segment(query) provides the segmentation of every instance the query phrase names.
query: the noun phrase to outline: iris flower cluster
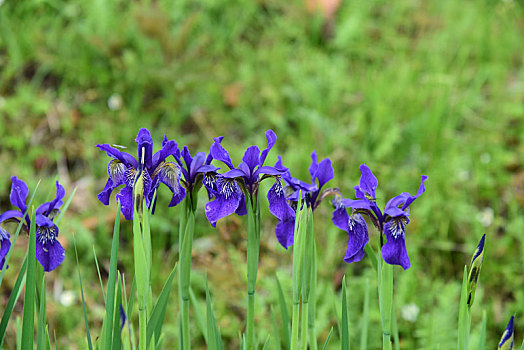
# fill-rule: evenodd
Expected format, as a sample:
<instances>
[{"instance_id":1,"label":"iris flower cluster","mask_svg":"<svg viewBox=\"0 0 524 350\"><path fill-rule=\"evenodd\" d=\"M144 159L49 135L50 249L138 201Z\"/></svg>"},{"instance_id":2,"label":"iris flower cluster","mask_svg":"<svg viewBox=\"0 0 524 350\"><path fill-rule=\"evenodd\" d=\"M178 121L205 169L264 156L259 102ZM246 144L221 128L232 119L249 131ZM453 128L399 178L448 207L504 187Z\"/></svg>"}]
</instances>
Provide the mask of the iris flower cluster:
<instances>
[{"instance_id":1,"label":"iris flower cluster","mask_svg":"<svg viewBox=\"0 0 524 350\"><path fill-rule=\"evenodd\" d=\"M406 270L411 266L405 243L405 229L409 222L410 211L409 207L417 198L425 192L424 182L428 179L423 174L418 191L415 195L405 192L390 199L382 212L376 201L376 189L378 185L378 180L367 165L363 164L360 166L361 176L359 184L354 187L356 200L343 199L335 203L337 207L333 215L333 223L338 227L348 232L349 238L347 251L344 260L349 263L359 261L364 257L364 249L369 240L367 225L361 214L367 215L380 233L381 247L381 254L385 262L392 265L400 265ZM346 208L351 208L351 216L347 212ZM387 240L383 245L383 234Z\"/></svg>"},{"instance_id":2,"label":"iris flower cluster","mask_svg":"<svg viewBox=\"0 0 524 350\"><path fill-rule=\"evenodd\" d=\"M36 210L35 216L36 232L36 258L43 267L46 272L56 269L64 261L64 249L58 240L59 228L53 221L54 218L60 211L65 193L64 187L56 180L56 196L52 201L41 204ZM24 231L28 231L31 225L31 221L29 217L27 204L28 188L25 182L13 175L10 197L11 204L20 210L9 210L0 215L0 224L9 221L22 222ZM9 250L11 243L9 240L10 236L4 229L0 227L0 240L1 244L0 255L0 269L3 268L5 257Z\"/></svg>"},{"instance_id":3,"label":"iris flower cluster","mask_svg":"<svg viewBox=\"0 0 524 350\"><path fill-rule=\"evenodd\" d=\"M228 152L222 145L223 136L215 138L208 155L200 151L193 158L187 146L180 151L176 142L165 137L160 150L153 154L153 142L148 129L140 129L136 141L138 145L138 159L108 144L96 145L112 158L107 167L109 178L98 199L107 206L111 192L120 186L125 185L115 197L121 204L125 219L132 219L133 205L139 198L133 199L134 188L140 185L140 191L134 191L136 196L144 198L148 207L154 204L155 192L161 182L171 190L173 195L169 206L175 206L189 193L199 189L203 186L207 189L209 201L205 206L205 214L212 226L216 226L217 221L234 213L241 216L246 214L246 196L250 200L257 195L261 181L268 178L276 180L267 194L270 212L279 220L274 231L279 242L286 249L293 244L297 202L302 201L314 211L329 194L334 196L333 203L335 207L332 217L333 224L348 233L348 244L344 260L348 263L360 261L365 255L364 249L369 240L368 226L364 217L368 217L380 233L382 256L386 263L401 266L405 269L411 267L405 244L405 229L410 220L409 207L425 190L427 176L423 176L419 189L415 195L405 192L389 200L382 212L376 201L377 179L366 164L360 166L361 176L359 185L355 186L355 199L344 198L337 188L322 189L334 176L332 162L327 158L318 163L316 152L311 154L312 162L309 168L311 182L307 183L293 177L288 169L283 165L280 155L274 166L265 165L266 158L275 144L277 136L271 129L266 131L267 147L261 151L256 144L247 148L241 162L235 167ZM219 168L211 164L214 159L222 162L229 170L218 174ZM175 161L166 161L169 156ZM383 235L387 241L383 245Z\"/></svg>"}]
</instances>

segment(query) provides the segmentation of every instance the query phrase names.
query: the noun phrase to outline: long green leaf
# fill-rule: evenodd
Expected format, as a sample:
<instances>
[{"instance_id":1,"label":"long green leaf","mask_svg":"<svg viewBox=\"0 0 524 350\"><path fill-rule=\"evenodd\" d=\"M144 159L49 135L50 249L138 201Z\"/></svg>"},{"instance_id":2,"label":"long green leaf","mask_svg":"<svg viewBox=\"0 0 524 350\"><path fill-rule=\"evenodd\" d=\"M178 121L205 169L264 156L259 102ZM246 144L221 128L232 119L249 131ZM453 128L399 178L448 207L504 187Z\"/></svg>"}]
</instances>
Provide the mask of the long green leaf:
<instances>
[{"instance_id":1,"label":"long green leaf","mask_svg":"<svg viewBox=\"0 0 524 350\"><path fill-rule=\"evenodd\" d=\"M378 271L378 262L377 255L373 249L370 244L366 244L364 249L366 254L370 259L372 265L375 271Z\"/></svg>"},{"instance_id":2,"label":"long green leaf","mask_svg":"<svg viewBox=\"0 0 524 350\"><path fill-rule=\"evenodd\" d=\"M274 338L274 348L280 350L281 348L281 340L279 334L280 332L278 324L272 306L270 306L270 315L273 328Z\"/></svg>"},{"instance_id":3,"label":"long green leaf","mask_svg":"<svg viewBox=\"0 0 524 350\"><path fill-rule=\"evenodd\" d=\"M151 316L147 325L147 344L149 344L154 333L156 339L155 343L157 343L160 338L161 333L165 314L168 303L173 281L177 267L177 265L175 265L166 282L165 283L157 301L152 311Z\"/></svg>"},{"instance_id":4,"label":"long green leaf","mask_svg":"<svg viewBox=\"0 0 524 350\"><path fill-rule=\"evenodd\" d=\"M487 319L486 311L483 311L482 317L481 332L480 330L479 341L478 350L485 350L486 337Z\"/></svg>"},{"instance_id":5,"label":"long green leaf","mask_svg":"<svg viewBox=\"0 0 524 350\"><path fill-rule=\"evenodd\" d=\"M115 220L110 261L110 266L105 305L105 315L102 328L102 349L107 350L112 349L112 340L113 320L115 297L115 292L117 272L118 251L119 245L120 220L121 206L119 201Z\"/></svg>"},{"instance_id":6,"label":"long green leaf","mask_svg":"<svg viewBox=\"0 0 524 350\"><path fill-rule=\"evenodd\" d=\"M23 314L22 327L22 331L21 350L33 350L34 338L34 313L35 315L34 307L36 287L36 221L34 208L32 208L31 222L27 255L27 260L26 283Z\"/></svg>"},{"instance_id":7,"label":"long green leaf","mask_svg":"<svg viewBox=\"0 0 524 350\"><path fill-rule=\"evenodd\" d=\"M290 318L286 301L282 288L281 284L277 276L275 276L277 285L279 299L280 315L281 313L282 325L283 339L284 341L285 349L290 350L290 331L289 327L290 323Z\"/></svg>"},{"instance_id":8,"label":"long green leaf","mask_svg":"<svg viewBox=\"0 0 524 350\"><path fill-rule=\"evenodd\" d=\"M458 350L468 350L469 330L469 314L467 302L468 294L468 281L467 279L468 275L467 266L464 266L463 284L462 285L460 302L459 309L458 332Z\"/></svg>"},{"instance_id":9,"label":"long green leaf","mask_svg":"<svg viewBox=\"0 0 524 350\"><path fill-rule=\"evenodd\" d=\"M46 326L46 291L45 276L45 272L42 277L40 292L40 305L38 315L37 341L37 350L45 350Z\"/></svg>"},{"instance_id":10,"label":"long green leaf","mask_svg":"<svg viewBox=\"0 0 524 350\"><path fill-rule=\"evenodd\" d=\"M322 350L327 350L327 347L332 336L333 332L333 327L331 327L331 329L325 342L323 346Z\"/></svg>"},{"instance_id":11,"label":"long green leaf","mask_svg":"<svg viewBox=\"0 0 524 350\"><path fill-rule=\"evenodd\" d=\"M72 201L76 193L77 189L77 187L75 187L65 203L62 205L60 213L54 221L56 225L58 225L64 216Z\"/></svg>"},{"instance_id":12,"label":"long green leaf","mask_svg":"<svg viewBox=\"0 0 524 350\"><path fill-rule=\"evenodd\" d=\"M211 300L208 284L206 279L206 305L207 315L206 319L207 319L208 349L213 350L219 350L223 349L222 341L221 338L220 333L217 326L215 317L212 309Z\"/></svg>"},{"instance_id":13,"label":"long green leaf","mask_svg":"<svg viewBox=\"0 0 524 350\"><path fill-rule=\"evenodd\" d=\"M86 334L89 350L93 350L92 342L89 327L85 299L84 294L81 274L79 262L75 236L73 234L73 240L75 252L77 267L79 281L81 293L82 302L84 315L84 319L86 331Z\"/></svg>"},{"instance_id":14,"label":"long green leaf","mask_svg":"<svg viewBox=\"0 0 524 350\"><path fill-rule=\"evenodd\" d=\"M20 296L22 289L25 284L27 263L27 255L24 260L15 283L12 290L7 304L4 311L0 325L0 348L2 348L3 342L5 338L5 334L7 326L15 304Z\"/></svg>"},{"instance_id":15,"label":"long green leaf","mask_svg":"<svg viewBox=\"0 0 524 350\"><path fill-rule=\"evenodd\" d=\"M122 302L121 293L122 295L121 288L121 276L118 270L117 287L116 296L116 300L114 304L114 314L113 327L112 334L113 332L112 343L112 350L120 350L122 344L121 340L120 321L120 307Z\"/></svg>"},{"instance_id":16,"label":"long green leaf","mask_svg":"<svg viewBox=\"0 0 524 350\"><path fill-rule=\"evenodd\" d=\"M345 274L342 281L342 314L341 347L342 350L350 350L349 327L348 313L347 302L346 285L345 278Z\"/></svg>"},{"instance_id":17,"label":"long green leaf","mask_svg":"<svg viewBox=\"0 0 524 350\"><path fill-rule=\"evenodd\" d=\"M360 348L362 350L366 350L367 348L368 331L369 319L369 306L370 284L369 279L366 279L366 283L364 299L364 303L362 321L361 331Z\"/></svg>"},{"instance_id":18,"label":"long green leaf","mask_svg":"<svg viewBox=\"0 0 524 350\"><path fill-rule=\"evenodd\" d=\"M95 263L97 270L99 281L104 300L106 299L105 292L101 275L99 265L95 248L95 245L93 245L93 252Z\"/></svg>"},{"instance_id":19,"label":"long green leaf","mask_svg":"<svg viewBox=\"0 0 524 350\"><path fill-rule=\"evenodd\" d=\"M197 321L198 326L204 338L205 343L207 343L207 331L205 317L199 302L198 301L191 287L190 287L189 291L191 303L192 303L195 313Z\"/></svg>"}]
</instances>

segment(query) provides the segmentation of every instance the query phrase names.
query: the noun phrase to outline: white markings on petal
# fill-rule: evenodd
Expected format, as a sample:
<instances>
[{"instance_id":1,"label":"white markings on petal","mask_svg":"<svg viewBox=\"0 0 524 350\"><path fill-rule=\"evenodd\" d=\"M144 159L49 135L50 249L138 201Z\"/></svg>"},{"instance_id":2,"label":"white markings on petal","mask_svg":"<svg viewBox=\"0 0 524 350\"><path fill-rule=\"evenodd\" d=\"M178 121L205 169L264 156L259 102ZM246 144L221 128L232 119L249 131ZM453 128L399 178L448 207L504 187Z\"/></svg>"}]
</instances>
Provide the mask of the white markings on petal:
<instances>
[{"instance_id":1,"label":"white markings on petal","mask_svg":"<svg viewBox=\"0 0 524 350\"><path fill-rule=\"evenodd\" d=\"M57 233L58 235L58 230L56 226L49 227L41 226L39 226L37 232L37 238L43 245L48 244L53 244L56 239Z\"/></svg>"}]
</instances>

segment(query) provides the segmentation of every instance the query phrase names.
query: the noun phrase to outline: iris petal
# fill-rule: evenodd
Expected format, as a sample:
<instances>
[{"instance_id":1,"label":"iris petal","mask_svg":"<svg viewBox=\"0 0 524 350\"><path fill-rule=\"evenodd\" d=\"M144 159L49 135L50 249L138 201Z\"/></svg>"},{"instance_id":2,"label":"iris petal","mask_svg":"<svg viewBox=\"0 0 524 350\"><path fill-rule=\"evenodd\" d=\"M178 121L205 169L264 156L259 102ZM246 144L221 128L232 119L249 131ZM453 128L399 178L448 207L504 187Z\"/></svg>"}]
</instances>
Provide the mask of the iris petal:
<instances>
[{"instance_id":1,"label":"iris petal","mask_svg":"<svg viewBox=\"0 0 524 350\"><path fill-rule=\"evenodd\" d=\"M355 214L350 217L348 223L348 244L346 254L343 260L347 263L357 262L361 260L365 255L364 250L365 245L368 243L369 239L367 225L363 217L359 214Z\"/></svg>"},{"instance_id":2,"label":"iris petal","mask_svg":"<svg viewBox=\"0 0 524 350\"><path fill-rule=\"evenodd\" d=\"M394 218L384 224L384 231L386 235L387 241L382 248L381 253L385 262L389 264L402 266L405 271L411 266L409 257L408 256L405 244L405 226L409 222L405 216L401 218Z\"/></svg>"},{"instance_id":3,"label":"iris petal","mask_svg":"<svg viewBox=\"0 0 524 350\"><path fill-rule=\"evenodd\" d=\"M36 257L39 262L43 267L44 271L48 272L53 270L57 268L64 260L65 256L65 251L59 241L55 239L53 242L49 242L44 244L37 239L36 246Z\"/></svg>"},{"instance_id":4,"label":"iris petal","mask_svg":"<svg viewBox=\"0 0 524 350\"><path fill-rule=\"evenodd\" d=\"M28 194L28 188L25 182L19 179L15 176L11 177L12 183L11 191L10 196L10 200L13 205L19 208L22 213L26 212L27 210L26 202Z\"/></svg>"},{"instance_id":5,"label":"iris petal","mask_svg":"<svg viewBox=\"0 0 524 350\"><path fill-rule=\"evenodd\" d=\"M269 128L266 132L267 146L261 153L259 160L259 164L257 165L261 166L263 165L266 159L269 152L272 148L276 142L277 138L276 134L270 129Z\"/></svg>"}]
</instances>

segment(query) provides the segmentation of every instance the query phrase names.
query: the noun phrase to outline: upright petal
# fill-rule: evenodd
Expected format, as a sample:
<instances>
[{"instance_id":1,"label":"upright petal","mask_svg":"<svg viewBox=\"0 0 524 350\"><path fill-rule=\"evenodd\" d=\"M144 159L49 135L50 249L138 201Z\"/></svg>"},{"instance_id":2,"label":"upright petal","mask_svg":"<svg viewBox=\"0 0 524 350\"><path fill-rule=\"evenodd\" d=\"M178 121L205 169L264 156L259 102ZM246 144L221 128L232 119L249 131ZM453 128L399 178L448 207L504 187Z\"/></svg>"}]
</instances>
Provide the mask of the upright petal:
<instances>
[{"instance_id":1,"label":"upright petal","mask_svg":"<svg viewBox=\"0 0 524 350\"><path fill-rule=\"evenodd\" d=\"M313 151L311 155L312 161L310 165L309 170L311 178L312 183L316 182L315 181L315 176L318 166L316 150L314 151Z\"/></svg>"},{"instance_id":2,"label":"upright petal","mask_svg":"<svg viewBox=\"0 0 524 350\"><path fill-rule=\"evenodd\" d=\"M0 223L1 223L8 220L14 219L19 222L20 220L23 216L22 212L14 210L10 210L0 214ZM26 218L28 217L26 214Z\"/></svg>"},{"instance_id":3,"label":"upright petal","mask_svg":"<svg viewBox=\"0 0 524 350\"><path fill-rule=\"evenodd\" d=\"M126 220L132 220L133 214L133 188L129 186L124 186L116 196L116 200L120 202L121 204L121 211L124 216Z\"/></svg>"},{"instance_id":4,"label":"upright petal","mask_svg":"<svg viewBox=\"0 0 524 350\"><path fill-rule=\"evenodd\" d=\"M190 166L190 178L193 185L196 178L197 173L198 173L200 168L204 165L206 157L205 153L203 152L198 152L192 160Z\"/></svg>"},{"instance_id":5,"label":"upright petal","mask_svg":"<svg viewBox=\"0 0 524 350\"><path fill-rule=\"evenodd\" d=\"M229 154L221 144L221 142L223 138L223 136L215 138L214 137L214 142L212 145L210 149L210 153L214 159L218 160L222 162L227 165L230 169L234 168Z\"/></svg>"},{"instance_id":6,"label":"upright petal","mask_svg":"<svg viewBox=\"0 0 524 350\"><path fill-rule=\"evenodd\" d=\"M62 199L64 198L65 194L65 190L63 186L57 181L56 182L56 195L55 199L49 202L44 203L39 206L36 211L36 214L42 214L48 216L53 210L57 210L61 207L63 203Z\"/></svg>"},{"instance_id":7,"label":"upright petal","mask_svg":"<svg viewBox=\"0 0 524 350\"><path fill-rule=\"evenodd\" d=\"M315 173L315 178L318 179L319 185L318 183L318 188L319 190L329 181L334 178L334 170L332 166L331 160L327 158L324 158L318 165L317 169Z\"/></svg>"},{"instance_id":8,"label":"upright petal","mask_svg":"<svg viewBox=\"0 0 524 350\"><path fill-rule=\"evenodd\" d=\"M27 211L27 207L26 202L28 194L28 188L25 182L19 179L15 176L11 177L12 183L10 198L11 204L19 208L22 213L24 213Z\"/></svg>"},{"instance_id":9,"label":"upright petal","mask_svg":"<svg viewBox=\"0 0 524 350\"><path fill-rule=\"evenodd\" d=\"M193 158L192 158L188 148L187 146L184 146L181 152L181 156L186 164L186 168L189 169L190 169Z\"/></svg>"},{"instance_id":10,"label":"upright petal","mask_svg":"<svg viewBox=\"0 0 524 350\"><path fill-rule=\"evenodd\" d=\"M242 159L249 169L249 171L250 175L254 173L254 169L259 165L260 149L255 145L256 146L251 146L247 148Z\"/></svg>"},{"instance_id":11,"label":"upright petal","mask_svg":"<svg viewBox=\"0 0 524 350\"><path fill-rule=\"evenodd\" d=\"M375 192L378 185L378 181L370 169L366 164L361 164L359 168L361 172L361 176L359 186L361 191L362 191L374 199L376 197Z\"/></svg>"},{"instance_id":12,"label":"upright petal","mask_svg":"<svg viewBox=\"0 0 524 350\"><path fill-rule=\"evenodd\" d=\"M428 176L424 175L422 175L421 178L421 182L418 190L416 195L415 196L411 196L411 195L407 198L402 208L404 210L410 206L413 201L425 192L425 187L424 182L427 180Z\"/></svg>"},{"instance_id":13,"label":"upright petal","mask_svg":"<svg viewBox=\"0 0 524 350\"><path fill-rule=\"evenodd\" d=\"M405 244L405 227L409 222L408 218L401 215L400 217L394 218L384 224L384 231L386 235L387 241L382 248L381 253L385 262L389 264L402 266L405 271L411 266L409 257L408 256Z\"/></svg>"},{"instance_id":14,"label":"upright petal","mask_svg":"<svg viewBox=\"0 0 524 350\"><path fill-rule=\"evenodd\" d=\"M173 140L169 140L165 137L163 142L162 144L162 148L153 155L152 162L152 167L153 171L170 155L175 154L178 149L177 143Z\"/></svg>"},{"instance_id":15,"label":"upright petal","mask_svg":"<svg viewBox=\"0 0 524 350\"><path fill-rule=\"evenodd\" d=\"M364 249L369 240L367 225L363 217L359 214L354 214L349 218L348 223L348 244L346 253L344 259L346 263L358 262L365 256Z\"/></svg>"},{"instance_id":16,"label":"upright petal","mask_svg":"<svg viewBox=\"0 0 524 350\"><path fill-rule=\"evenodd\" d=\"M267 146L262 152L259 159L259 166L262 166L264 163L270 150L271 150L275 143L277 138L276 134L270 129L269 128L266 132Z\"/></svg>"},{"instance_id":17,"label":"upright petal","mask_svg":"<svg viewBox=\"0 0 524 350\"><path fill-rule=\"evenodd\" d=\"M151 169L152 166L153 142L151 135L148 129L141 128L135 140L138 145L138 158L139 164L143 167L141 168Z\"/></svg>"}]
</instances>

